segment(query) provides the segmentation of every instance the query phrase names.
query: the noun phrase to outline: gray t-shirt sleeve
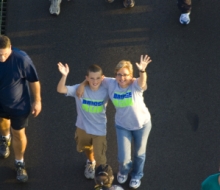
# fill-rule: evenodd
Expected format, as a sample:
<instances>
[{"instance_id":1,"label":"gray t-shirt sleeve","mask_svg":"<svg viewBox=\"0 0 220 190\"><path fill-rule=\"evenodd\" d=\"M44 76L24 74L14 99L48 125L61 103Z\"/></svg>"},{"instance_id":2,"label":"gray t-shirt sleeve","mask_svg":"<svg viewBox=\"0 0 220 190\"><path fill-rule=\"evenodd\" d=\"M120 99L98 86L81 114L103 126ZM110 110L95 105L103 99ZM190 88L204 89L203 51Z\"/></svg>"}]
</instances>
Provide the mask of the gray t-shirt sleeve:
<instances>
[{"instance_id":1,"label":"gray t-shirt sleeve","mask_svg":"<svg viewBox=\"0 0 220 190\"><path fill-rule=\"evenodd\" d=\"M138 81L138 79L137 79L133 82L132 86L133 84L134 90L142 92L145 91L139 86Z\"/></svg>"},{"instance_id":2,"label":"gray t-shirt sleeve","mask_svg":"<svg viewBox=\"0 0 220 190\"><path fill-rule=\"evenodd\" d=\"M111 84L115 82L116 79L115 78L105 77L102 82L102 84L104 88L108 88Z\"/></svg>"},{"instance_id":3,"label":"gray t-shirt sleeve","mask_svg":"<svg viewBox=\"0 0 220 190\"><path fill-rule=\"evenodd\" d=\"M79 85L80 84L76 84L78 85L66 86L67 88L67 92L66 96L70 96L76 98L76 91Z\"/></svg>"},{"instance_id":4,"label":"gray t-shirt sleeve","mask_svg":"<svg viewBox=\"0 0 220 190\"><path fill-rule=\"evenodd\" d=\"M146 85L146 89L143 89L139 86L138 82L139 78L138 78L133 82L136 82L137 86L139 87L135 89L137 90L141 90L143 92L147 90L147 82Z\"/></svg>"}]
</instances>

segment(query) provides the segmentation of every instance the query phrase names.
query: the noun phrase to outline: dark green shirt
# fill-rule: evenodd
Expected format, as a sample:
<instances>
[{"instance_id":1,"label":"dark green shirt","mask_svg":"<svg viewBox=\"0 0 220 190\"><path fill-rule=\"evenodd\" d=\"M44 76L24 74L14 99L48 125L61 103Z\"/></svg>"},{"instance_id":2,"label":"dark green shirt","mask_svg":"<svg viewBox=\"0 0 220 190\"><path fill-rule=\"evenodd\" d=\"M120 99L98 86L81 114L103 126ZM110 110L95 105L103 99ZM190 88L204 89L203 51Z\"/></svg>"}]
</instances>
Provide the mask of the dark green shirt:
<instances>
[{"instance_id":1,"label":"dark green shirt","mask_svg":"<svg viewBox=\"0 0 220 190\"><path fill-rule=\"evenodd\" d=\"M202 185L201 190L220 190L220 186L218 180L218 176L219 178L220 173L219 173L212 175L206 178L202 183Z\"/></svg>"}]
</instances>

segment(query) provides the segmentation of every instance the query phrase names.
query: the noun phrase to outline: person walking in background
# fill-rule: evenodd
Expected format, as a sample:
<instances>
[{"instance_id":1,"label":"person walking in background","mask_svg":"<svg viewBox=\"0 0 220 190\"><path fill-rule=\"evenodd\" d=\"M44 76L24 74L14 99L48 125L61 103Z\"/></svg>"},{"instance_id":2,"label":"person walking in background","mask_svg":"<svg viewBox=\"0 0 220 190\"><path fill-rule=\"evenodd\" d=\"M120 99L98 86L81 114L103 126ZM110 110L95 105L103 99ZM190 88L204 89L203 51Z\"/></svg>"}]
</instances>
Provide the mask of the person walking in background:
<instances>
[{"instance_id":1,"label":"person walking in background","mask_svg":"<svg viewBox=\"0 0 220 190\"><path fill-rule=\"evenodd\" d=\"M85 87L85 92L82 98L78 98L76 95L76 90L80 84L78 84L71 86L66 86L66 80L69 73L69 68L67 64L63 65L60 61L58 64L58 68L62 76L58 84L57 89L58 92L75 98L76 101L77 115L75 139L77 144L77 152L85 152L87 159L84 174L87 179L94 179L95 171L95 166L97 167L101 164L106 164L106 152L107 148L106 135L106 125L107 121L106 114L106 109L108 98L108 93L101 83L104 77L102 70L98 65L92 65L88 68L86 78L87 83L88 81L88 86Z\"/></svg>"},{"instance_id":2,"label":"person walking in background","mask_svg":"<svg viewBox=\"0 0 220 190\"><path fill-rule=\"evenodd\" d=\"M201 187L202 185L201 190L219 190L220 188L220 173L216 173L218 174L214 174L208 177L203 181Z\"/></svg>"},{"instance_id":3,"label":"person walking in background","mask_svg":"<svg viewBox=\"0 0 220 190\"><path fill-rule=\"evenodd\" d=\"M204 180L201 185L201 190L219 190L220 188L220 165L219 167L219 173L218 173L211 175Z\"/></svg>"},{"instance_id":4,"label":"person walking in background","mask_svg":"<svg viewBox=\"0 0 220 190\"><path fill-rule=\"evenodd\" d=\"M178 0L178 8L180 9L181 13L179 20L181 24L185 24L186 25L190 23L190 15L192 7L192 3L191 0Z\"/></svg>"},{"instance_id":5,"label":"person walking in background","mask_svg":"<svg viewBox=\"0 0 220 190\"><path fill-rule=\"evenodd\" d=\"M28 125L28 117L31 111L35 118L41 111L41 104L40 85L36 70L29 56L24 52L18 49L11 47L10 39L6 36L0 35L0 134L1 132L0 141L0 157L5 158L9 157L10 151L9 147L11 142L11 136L10 131L12 134L12 145L14 150L15 160L15 164L17 172L17 179L21 182L25 182L29 179L25 168L24 155L27 144L27 138L25 133L25 129ZM28 82L34 98L32 105L31 104L28 85L27 82Z\"/></svg>"}]
</instances>

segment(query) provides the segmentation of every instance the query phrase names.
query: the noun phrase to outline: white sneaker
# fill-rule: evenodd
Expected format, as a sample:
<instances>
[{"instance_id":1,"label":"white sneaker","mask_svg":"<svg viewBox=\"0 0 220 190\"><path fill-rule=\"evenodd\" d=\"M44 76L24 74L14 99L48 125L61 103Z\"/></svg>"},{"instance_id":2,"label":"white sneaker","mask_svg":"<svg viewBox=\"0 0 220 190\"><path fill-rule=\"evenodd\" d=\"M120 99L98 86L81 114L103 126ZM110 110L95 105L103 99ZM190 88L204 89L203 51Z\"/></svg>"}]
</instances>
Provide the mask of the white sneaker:
<instances>
[{"instance_id":1,"label":"white sneaker","mask_svg":"<svg viewBox=\"0 0 220 190\"><path fill-rule=\"evenodd\" d=\"M190 16L189 18L190 14L190 11L189 13L185 13L181 14L180 19L179 20L181 24L189 24L190 22Z\"/></svg>"},{"instance_id":2,"label":"white sneaker","mask_svg":"<svg viewBox=\"0 0 220 190\"><path fill-rule=\"evenodd\" d=\"M94 161L94 163L87 161L86 165L85 166L84 174L87 179L94 179L95 173L95 167L96 163Z\"/></svg>"},{"instance_id":3,"label":"white sneaker","mask_svg":"<svg viewBox=\"0 0 220 190\"><path fill-rule=\"evenodd\" d=\"M62 1L63 0L50 0L51 2L51 4L49 10L50 13L53 14L59 15L60 13L60 5Z\"/></svg>"},{"instance_id":4,"label":"white sneaker","mask_svg":"<svg viewBox=\"0 0 220 190\"><path fill-rule=\"evenodd\" d=\"M118 183L122 184L126 182L128 177L128 173L127 175L123 175L119 172L118 171L117 178Z\"/></svg>"},{"instance_id":5,"label":"white sneaker","mask_svg":"<svg viewBox=\"0 0 220 190\"><path fill-rule=\"evenodd\" d=\"M133 189L137 189L141 184L141 181L138 179L131 179L130 184L129 182L129 187Z\"/></svg>"}]
</instances>

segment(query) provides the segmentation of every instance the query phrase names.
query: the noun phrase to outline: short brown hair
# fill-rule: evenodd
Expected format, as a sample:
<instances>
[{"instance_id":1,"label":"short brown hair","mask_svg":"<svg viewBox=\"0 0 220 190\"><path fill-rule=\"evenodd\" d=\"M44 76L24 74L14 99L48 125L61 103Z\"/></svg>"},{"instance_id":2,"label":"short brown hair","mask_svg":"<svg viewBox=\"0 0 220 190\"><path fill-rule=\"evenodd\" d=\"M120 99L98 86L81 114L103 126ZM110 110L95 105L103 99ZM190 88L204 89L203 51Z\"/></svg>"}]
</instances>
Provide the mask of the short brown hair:
<instances>
[{"instance_id":1,"label":"short brown hair","mask_svg":"<svg viewBox=\"0 0 220 190\"><path fill-rule=\"evenodd\" d=\"M87 70L87 77L89 74L89 72L101 72L101 75L103 75L103 72L101 67L95 64L91 65L90 65Z\"/></svg>"},{"instance_id":2,"label":"short brown hair","mask_svg":"<svg viewBox=\"0 0 220 190\"><path fill-rule=\"evenodd\" d=\"M133 67L130 61L123 60L121 61L116 65L114 73L116 77L118 71L122 68L127 68L131 76L133 77Z\"/></svg>"},{"instance_id":3,"label":"short brown hair","mask_svg":"<svg viewBox=\"0 0 220 190\"><path fill-rule=\"evenodd\" d=\"M9 47L11 46L11 42L9 38L7 36L1 35L0 36L0 49L10 48Z\"/></svg>"}]
</instances>

